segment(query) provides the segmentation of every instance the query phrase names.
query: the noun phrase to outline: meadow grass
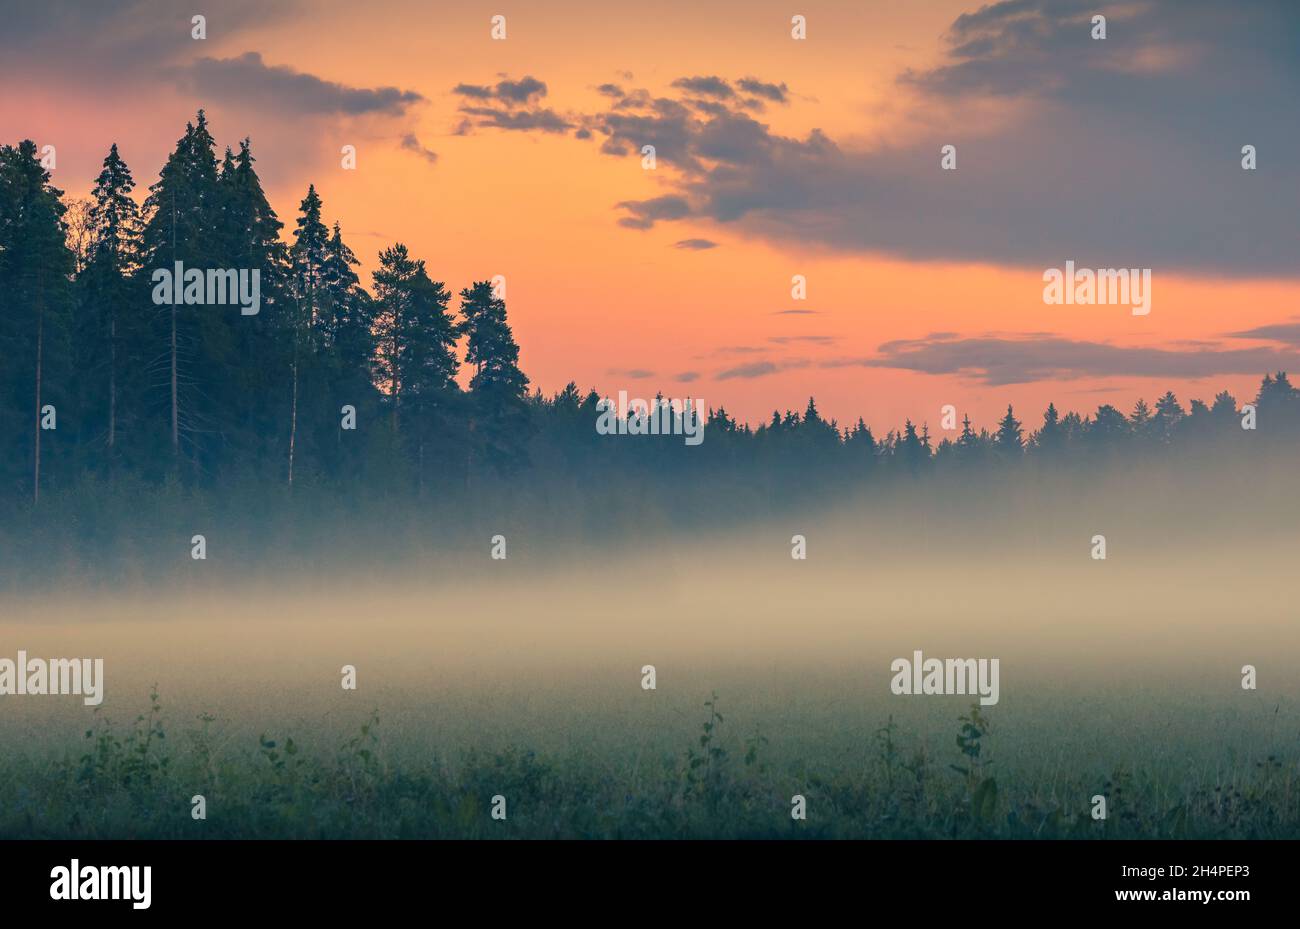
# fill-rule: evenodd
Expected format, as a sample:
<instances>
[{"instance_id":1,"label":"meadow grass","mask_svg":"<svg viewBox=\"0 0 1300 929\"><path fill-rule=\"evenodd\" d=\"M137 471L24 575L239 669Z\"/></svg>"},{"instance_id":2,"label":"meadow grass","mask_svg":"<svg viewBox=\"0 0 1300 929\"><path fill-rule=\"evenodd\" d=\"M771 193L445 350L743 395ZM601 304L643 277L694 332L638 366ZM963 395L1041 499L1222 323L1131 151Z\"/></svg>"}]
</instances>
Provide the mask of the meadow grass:
<instances>
[{"instance_id":1,"label":"meadow grass","mask_svg":"<svg viewBox=\"0 0 1300 929\"><path fill-rule=\"evenodd\" d=\"M717 693L705 697L667 739L644 739L612 712L584 717L591 731L539 751L524 742L491 749L468 735L434 753L373 709L346 732L336 720L307 731L258 733L203 712L185 721L171 719L156 689L146 709L126 724L98 712L75 745L53 737L33 752L9 752L0 764L0 836L7 838L973 838L1292 838L1300 836L1296 738L1277 737L1282 708L1255 714L1187 712L1158 726L1163 738L1127 726L1101 740L1080 717L1050 738L1041 717L1008 739L1000 732L998 708L969 707L943 729L933 714L914 729L887 715L874 729L833 712L819 750L784 741L780 719L741 719ZM807 820L791 819L792 796L807 798ZM1093 819L1091 797L1107 796L1107 818ZM191 818L192 796L206 798L207 819ZM488 815L496 795L506 797L506 820Z\"/></svg>"}]
</instances>

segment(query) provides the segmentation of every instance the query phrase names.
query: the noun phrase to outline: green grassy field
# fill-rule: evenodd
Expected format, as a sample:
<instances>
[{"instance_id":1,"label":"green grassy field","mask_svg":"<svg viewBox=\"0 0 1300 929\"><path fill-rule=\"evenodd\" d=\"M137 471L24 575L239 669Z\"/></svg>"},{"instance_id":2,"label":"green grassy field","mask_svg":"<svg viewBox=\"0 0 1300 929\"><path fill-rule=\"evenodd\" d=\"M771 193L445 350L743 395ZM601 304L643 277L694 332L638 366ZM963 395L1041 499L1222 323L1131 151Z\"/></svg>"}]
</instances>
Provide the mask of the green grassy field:
<instances>
[{"instance_id":1,"label":"green grassy field","mask_svg":"<svg viewBox=\"0 0 1300 929\"><path fill-rule=\"evenodd\" d=\"M510 529L510 560L489 560L487 542L451 555L418 548L402 557L265 566L259 575L227 563L229 542L214 546L212 560L168 566L168 583L130 578L102 588L64 584L0 598L0 655L103 657L105 701L95 710L74 696L0 697L0 837L1114 837L1300 837L1300 628L1294 620L1294 495L1236 495L1123 479L1105 485L914 497L718 534L679 532L619 547L587 543L565 549L539 530ZM1001 698L972 719L970 696L893 696L890 661L920 648L927 656L999 658ZM1089 557L1091 535L1104 529L1112 547L1105 562ZM809 536L808 560L790 558L794 532ZM657 667L657 689L641 689L641 667ZM357 690L339 686L345 665L357 667ZM1245 665L1258 668L1258 690L1242 689ZM791 819L793 796L806 797L807 819ZM193 796L206 798L206 820L191 818ZM506 820L491 818L494 796L506 798ZM1091 817L1096 795L1106 797L1106 819Z\"/></svg>"},{"instance_id":2,"label":"green grassy field","mask_svg":"<svg viewBox=\"0 0 1300 929\"><path fill-rule=\"evenodd\" d=\"M264 732L205 713L177 717L159 694L135 718L113 719L99 711L78 739L49 731L29 751L8 751L0 765L0 835L7 838L138 837L593 838L866 838L969 837L1152 838L1156 837L1275 838L1300 836L1297 708L1250 699L1206 709L1171 700L1131 713L1131 703L1112 697L1048 701L1010 711L964 709L956 696L893 718L835 708L822 694L785 692L780 700L752 695L729 706L725 692L696 701L645 694L584 709L563 726L578 694L551 695L540 708L530 698L484 695L452 709L457 722L445 731L416 713L353 710L325 712L314 724L284 725ZM1094 794L1108 797L1105 821L1090 816ZM792 796L806 797L807 820L791 819ZM205 796L207 819L192 819L192 796ZM492 797L506 799L506 819L491 818ZM529 740L527 729L550 735Z\"/></svg>"}]
</instances>

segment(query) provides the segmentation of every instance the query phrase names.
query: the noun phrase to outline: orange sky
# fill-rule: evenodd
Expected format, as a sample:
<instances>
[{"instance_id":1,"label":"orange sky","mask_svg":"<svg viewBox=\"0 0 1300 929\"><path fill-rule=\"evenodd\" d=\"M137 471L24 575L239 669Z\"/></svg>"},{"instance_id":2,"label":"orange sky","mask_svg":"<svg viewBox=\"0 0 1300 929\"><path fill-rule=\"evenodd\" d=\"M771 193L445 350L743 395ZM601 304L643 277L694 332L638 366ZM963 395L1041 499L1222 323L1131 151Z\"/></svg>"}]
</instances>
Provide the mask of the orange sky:
<instances>
[{"instance_id":1,"label":"orange sky","mask_svg":"<svg viewBox=\"0 0 1300 929\"><path fill-rule=\"evenodd\" d=\"M1107 402L1126 409L1171 387L1186 401L1228 387L1240 398L1252 397L1261 372L1200 377L1075 376L1012 384L986 384L976 377L860 365L885 343L941 333L1017 338L1034 333L1127 347L1175 347L1289 319L1300 304L1295 280L1155 269L1151 315L1136 318L1123 306L1047 306L1042 299L1043 266L914 258L764 236L753 227L694 216L639 231L618 225L616 204L673 192L672 164L642 171L639 157L602 154L598 139L482 127L456 135L464 100L452 87L534 76L548 86L542 104L567 117L599 112L610 102L595 89L605 81L667 95L675 79L693 76L752 77L789 86L789 101L753 114L775 134L802 140L818 128L843 149L866 152L902 146L957 119L942 108L922 106L896 78L906 69L925 70L945 60L945 31L971 3L796 3L808 20L808 41L791 41L789 2L619 4L616 11L576 0L489 5L467 2L449 10L413 1L376 4L321 2L276 17L226 21L218 4L208 16L208 40L189 39L189 13L161 12L148 24L177 44L158 54L176 68L203 57L230 59L255 50L267 66L284 66L348 88L396 87L424 98L396 113L294 113L271 98L214 96L183 80L146 82L92 98L90 84L32 66L5 75L23 90L0 99L0 140L57 144L56 184L83 197L109 144L116 140L143 193L195 109L204 105L219 146L249 135L269 197L288 228L309 181L317 184L329 223L337 218L369 274L379 247L403 240L452 291L497 274L506 275L508 307L526 373L547 393L571 379L606 393L700 397L753 422L816 397L823 413L847 422L861 415L879 434L910 417L938 431L939 407L950 402L978 424L991 424L1010 401L1032 426L1048 401L1085 412ZM1019 110L995 101L951 124L961 139L988 133ZM763 376L719 378L721 372L765 361L774 371ZM338 152L343 143L359 148L357 171L342 170ZM398 144L409 133L437 155L436 163ZM508 40L489 38L489 17L507 14ZM791 300L793 274L808 278L808 300ZM708 239L717 246L698 251L673 246L686 239Z\"/></svg>"}]
</instances>

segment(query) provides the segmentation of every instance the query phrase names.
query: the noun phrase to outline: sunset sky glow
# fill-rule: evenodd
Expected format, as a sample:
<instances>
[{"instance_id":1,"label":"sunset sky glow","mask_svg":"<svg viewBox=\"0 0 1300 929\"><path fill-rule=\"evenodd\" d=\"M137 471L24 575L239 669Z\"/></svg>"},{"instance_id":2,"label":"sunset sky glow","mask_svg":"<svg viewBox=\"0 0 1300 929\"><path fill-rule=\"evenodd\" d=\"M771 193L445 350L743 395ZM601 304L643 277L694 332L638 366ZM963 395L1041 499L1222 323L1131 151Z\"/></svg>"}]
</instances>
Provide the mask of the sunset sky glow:
<instances>
[{"instance_id":1,"label":"sunset sky glow","mask_svg":"<svg viewBox=\"0 0 1300 929\"><path fill-rule=\"evenodd\" d=\"M56 145L55 185L84 197L114 141L144 193L200 106L221 148L248 135L267 194L288 230L310 182L370 275L380 248L401 240L453 291L502 273L523 369L548 394L571 380L606 394L696 396L753 423L815 397L822 412L846 424L861 416L880 434L909 417L936 432L944 403L990 426L1010 402L1031 428L1048 402L1087 413L1106 402L1125 410L1172 387L1184 404L1226 388L1249 399L1266 370L1300 370L1300 119L1300 6L1256 3L1249 23L1235 19L1231 5L1198 0L1172 5L1032 0L988 6L967 2L548 2L462 3L226 0L203 3L208 39L191 40L190 10L162 1L5 3L0 48L0 141ZM1081 266L1152 268L1151 314L1134 317L1127 306L1045 305L1042 272L1070 260ZM940 170L940 146L957 146L958 170ZM1089 38L1093 13L1108 15L1107 40ZM791 14L807 16L808 39L791 40ZM490 39L490 18L507 16L508 40ZM1257 146L1259 169L1242 171L1241 147ZM357 170L340 168L342 145L358 147ZM641 143L657 146L657 168L642 170ZM807 277L807 300L790 299L793 274Z\"/></svg>"}]
</instances>

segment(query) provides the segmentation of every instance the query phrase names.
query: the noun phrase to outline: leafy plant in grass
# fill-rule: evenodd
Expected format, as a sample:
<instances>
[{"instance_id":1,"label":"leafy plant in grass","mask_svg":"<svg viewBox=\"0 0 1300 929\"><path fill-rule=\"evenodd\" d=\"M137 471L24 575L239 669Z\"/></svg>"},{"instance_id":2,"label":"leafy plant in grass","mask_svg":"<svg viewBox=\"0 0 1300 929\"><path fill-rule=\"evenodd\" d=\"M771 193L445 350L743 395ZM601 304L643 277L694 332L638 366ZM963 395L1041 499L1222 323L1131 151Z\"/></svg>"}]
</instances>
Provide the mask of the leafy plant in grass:
<instances>
[{"instance_id":1,"label":"leafy plant in grass","mask_svg":"<svg viewBox=\"0 0 1300 929\"><path fill-rule=\"evenodd\" d=\"M709 712L708 719L702 724L701 733L698 737L698 747L689 747L687 755L687 779L692 792L705 796L713 807L717 804L719 783L727 761L728 753L719 743L718 728L725 720L717 709L718 696L715 690L703 705Z\"/></svg>"},{"instance_id":2,"label":"leafy plant in grass","mask_svg":"<svg viewBox=\"0 0 1300 929\"><path fill-rule=\"evenodd\" d=\"M949 766L965 778L967 791L969 795L968 810L972 819L978 822L988 824L992 822L997 810L998 790L995 779L984 775L985 768L993 763L983 755L983 739L988 735L990 728L988 719L982 714L978 703L973 703L968 715L959 716L961 727L955 741L966 760L964 764L955 764Z\"/></svg>"},{"instance_id":3,"label":"leafy plant in grass","mask_svg":"<svg viewBox=\"0 0 1300 929\"><path fill-rule=\"evenodd\" d=\"M131 733L123 739L117 735L109 719L95 711L95 724L85 732L84 738L91 743L79 761L78 781L93 789L137 789L147 787L165 778L171 759L162 752L162 743L165 739L165 732L161 722L161 707L156 685L150 690L150 710L137 716Z\"/></svg>"},{"instance_id":4,"label":"leafy plant in grass","mask_svg":"<svg viewBox=\"0 0 1300 929\"><path fill-rule=\"evenodd\" d=\"M381 779L381 767L378 755L380 718L378 710L374 709L367 721L361 725L358 733L350 738L343 744L338 761L338 770L348 789L347 803L363 803L373 795Z\"/></svg>"}]
</instances>

